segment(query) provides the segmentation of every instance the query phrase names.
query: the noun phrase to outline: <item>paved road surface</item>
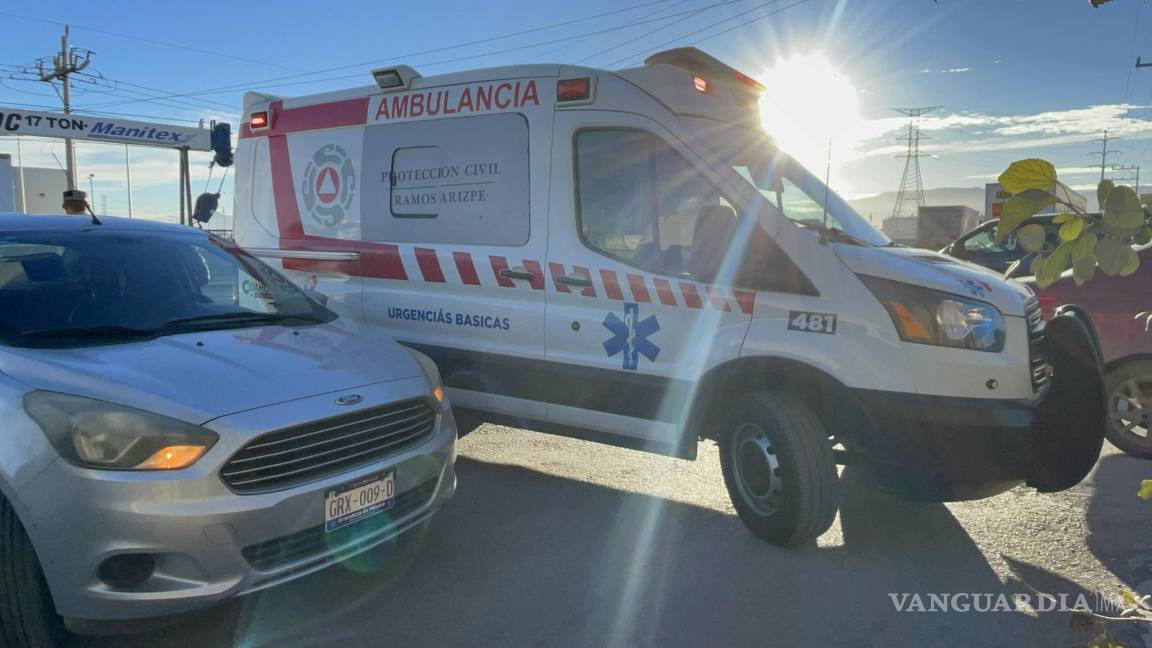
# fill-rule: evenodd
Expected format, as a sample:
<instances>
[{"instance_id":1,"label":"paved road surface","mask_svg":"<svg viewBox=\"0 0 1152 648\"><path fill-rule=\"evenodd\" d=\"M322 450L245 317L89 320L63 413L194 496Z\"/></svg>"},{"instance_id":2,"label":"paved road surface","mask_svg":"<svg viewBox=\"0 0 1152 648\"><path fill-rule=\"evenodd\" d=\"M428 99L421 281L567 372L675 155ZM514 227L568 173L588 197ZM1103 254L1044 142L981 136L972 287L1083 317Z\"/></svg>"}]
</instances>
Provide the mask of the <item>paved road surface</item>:
<instances>
[{"instance_id":1,"label":"paved road surface","mask_svg":"<svg viewBox=\"0 0 1152 648\"><path fill-rule=\"evenodd\" d=\"M1152 476L1152 462L1131 459L1110 448L1089 480L1069 492L1045 496L1020 488L985 501L948 505L908 504L872 493L847 473L848 498L834 528L812 546L789 550L772 547L748 535L734 514L721 481L715 446L703 443L700 460L691 462L488 425L461 441L459 496L421 533L367 556L273 590L210 610L164 630L126 638L77 640L74 646L543 646L904 646L1070 646L1086 638L1069 630L1065 613L896 612L889 593L1013 593L1025 591L1016 580L1020 573L1036 588L1073 594L1152 585L1151 505L1134 497L1140 478Z\"/></svg>"}]
</instances>

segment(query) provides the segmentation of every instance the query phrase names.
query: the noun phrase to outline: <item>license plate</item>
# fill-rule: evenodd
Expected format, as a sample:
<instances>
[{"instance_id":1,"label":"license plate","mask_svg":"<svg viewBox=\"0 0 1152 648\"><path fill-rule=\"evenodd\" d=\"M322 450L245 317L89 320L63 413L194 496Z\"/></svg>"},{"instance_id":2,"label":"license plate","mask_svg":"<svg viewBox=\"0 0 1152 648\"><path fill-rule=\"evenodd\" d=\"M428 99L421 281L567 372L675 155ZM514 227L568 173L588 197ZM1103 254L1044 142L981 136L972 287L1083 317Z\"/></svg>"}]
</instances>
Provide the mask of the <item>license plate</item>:
<instances>
[{"instance_id":1,"label":"license plate","mask_svg":"<svg viewBox=\"0 0 1152 648\"><path fill-rule=\"evenodd\" d=\"M357 481L332 488L325 492L325 531L330 532L354 524L366 518L391 508L395 503L395 471L372 475Z\"/></svg>"}]
</instances>

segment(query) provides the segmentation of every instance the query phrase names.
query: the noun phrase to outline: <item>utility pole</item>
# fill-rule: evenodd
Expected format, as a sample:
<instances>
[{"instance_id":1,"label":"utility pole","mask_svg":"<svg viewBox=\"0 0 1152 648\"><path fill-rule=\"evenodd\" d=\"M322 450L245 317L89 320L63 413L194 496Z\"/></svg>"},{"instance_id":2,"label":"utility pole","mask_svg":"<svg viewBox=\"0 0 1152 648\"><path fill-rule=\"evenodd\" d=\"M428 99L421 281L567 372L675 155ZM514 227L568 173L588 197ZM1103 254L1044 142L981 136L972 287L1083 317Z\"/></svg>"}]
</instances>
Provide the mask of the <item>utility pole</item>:
<instances>
[{"instance_id":1,"label":"utility pole","mask_svg":"<svg viewBox=\"0 0 1152 648\"><path fill-rule=\"evenodd\" d=\"M918 216L919 207L923 207L925 200L919 162L920 155L919 148L919 143L922 136L918 125L919 117L941 106L931 106L929 107L901 108L894 108L894 110L908 116L909 120L906 137L907 149L905 154L896 156L906 158L906 163L896 201L892 213L893 217L906 216Z\"/></svg>"},{"instance_id":2,"label":"utility pole","mask_svg":"<svg viewBox=\"0 0 1152 648\"><path fill-rule=\"evenodd\" d=\"M91 52L83 49L82 60L80 52L72 50L68 45L69 29L66 25L61 38L61 51L52 58L52 70L46 70L44 58L38 61L39 76L41 81L51 83L57 79L61 81L62 89L60 95L63 105L63 111L66 115L71 113L70 96L70 75L86 68L90 63ZM65 138L67 190L72 190L76 189L75 174L75 156L73 139Z\"/></svg>"},{"instance_id":3,"label":"utility pole","mask_svg":"<svg viewBox=\"0 0 1152 648\"><path fill-rule=\"evenodd\" d=\"M1102 182L1105 178L1105 174L1107 167L1107 158L1109 154L1115 154L1121 152L1117 150L1111 150L1107 148L1108 146L1109 139L1107 130L1104 130L1102 138L1095 139L1091 141L1101 143L1101 151L1092 153L1092 155L1097 155L1101 156L1100 167L1100 181Z\"/></svg>"},{"instance_id":4,"label":"utility pole","mask_svg":"<svg viewBox=\"0 0 1152 648\"><path fill-rule=\"evenodd\" d=\"M1140 165L1130 165L1124 166L1118 165L1114 165L1110 168L1115 171L1119 171L1134 172L1134 190L1139 196L1139 187Z\"/></svg>"}]
</instances>

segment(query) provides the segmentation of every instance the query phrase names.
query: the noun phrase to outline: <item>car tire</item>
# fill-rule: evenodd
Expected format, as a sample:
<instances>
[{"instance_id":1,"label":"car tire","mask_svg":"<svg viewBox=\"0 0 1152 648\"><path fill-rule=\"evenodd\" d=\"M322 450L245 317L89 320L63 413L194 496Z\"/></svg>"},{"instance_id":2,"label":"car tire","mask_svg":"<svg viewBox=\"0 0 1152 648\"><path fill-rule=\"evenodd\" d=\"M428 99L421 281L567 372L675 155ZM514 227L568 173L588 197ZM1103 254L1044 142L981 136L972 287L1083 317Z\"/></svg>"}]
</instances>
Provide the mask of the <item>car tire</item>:
<instances>
[{"instance_id":1,"label":"car tire","mask_svg":"<svg viewBox=\"0 0 1152 648\"><path fill-rule=\"evenodd\" d=\"M47 648L63 644L66 634L62 619L57 615L34 548L15 512L8 502L0 498L0 648Z\"/></svg>"},{"instance_id":2,"label":"car tire","mask_svg":"<svg viewBox=\"0 0 1152 648\"><path fill-rule=\"evenodd\" d=\"M741 520L751 532L762 539L779 546L791 546L810 542L828 530L834 520L839 504L839 482L831 443L823 425L809 406L799 398L778 392L755 392L739 396L728 408L719 437L721 464L724 480L732 502Z\"/></svg>"},{"instance_id":3,"label":"car tire","mask_svg":"<svg viewBox=\"0 0 1152 648\"><path fill-rule=\"evenodd\" d=\"M1152 459L1152 361L1138 360L1123 364L1109 371L1106 376L1106 389L1108 396L1108 408L1109 420L1105 430L1108 440L1127 454L1144 459ZM1136 430L1143 428L1144 434L1139 434ZM1134 401L1139 400L1139 407Z\"/></svg>"}]
</instances>

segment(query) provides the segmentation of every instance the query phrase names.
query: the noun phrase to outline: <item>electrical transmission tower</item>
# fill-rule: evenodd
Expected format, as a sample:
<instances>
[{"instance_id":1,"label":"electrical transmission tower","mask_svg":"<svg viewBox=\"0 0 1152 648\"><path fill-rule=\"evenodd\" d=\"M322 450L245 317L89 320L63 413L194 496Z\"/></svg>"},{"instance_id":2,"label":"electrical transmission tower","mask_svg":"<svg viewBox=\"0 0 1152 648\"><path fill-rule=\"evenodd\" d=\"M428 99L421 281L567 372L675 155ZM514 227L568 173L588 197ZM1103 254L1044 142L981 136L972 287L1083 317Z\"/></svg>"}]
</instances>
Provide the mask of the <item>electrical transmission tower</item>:
<instances>
[{"instance_id":1,"label":"electrical transmission tower","mask_svg":"<svg viewBox=\"0 0 1152 648\"><path fill-rule=\"evenodd\" d=\"M898 194L892 213L893 217L906 216L916 216L920 207L924 205L924 191L919 162L920 155L919 144L922 137L919 127L919 118L925 114L941 107L939 106L900 108L893 108L898 112L908 116L909 120L906 137L907 147L906 153L897 157L905 158L906 162Z\"/></svg>"}]
</instances>

